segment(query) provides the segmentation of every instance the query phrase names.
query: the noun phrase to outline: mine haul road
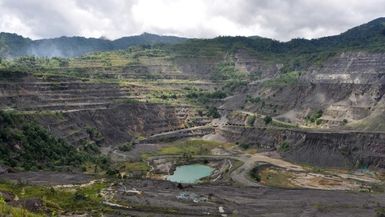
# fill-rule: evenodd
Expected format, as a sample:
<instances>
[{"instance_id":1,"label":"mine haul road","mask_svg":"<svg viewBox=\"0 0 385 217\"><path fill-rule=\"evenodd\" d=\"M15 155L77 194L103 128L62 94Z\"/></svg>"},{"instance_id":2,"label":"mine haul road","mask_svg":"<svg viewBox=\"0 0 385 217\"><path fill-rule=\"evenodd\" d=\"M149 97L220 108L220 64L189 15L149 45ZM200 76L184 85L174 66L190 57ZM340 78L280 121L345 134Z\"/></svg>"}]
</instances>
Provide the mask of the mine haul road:
<instances>
[{"instance_id":1,"label":"mine haul road","mask_svg":"<svg viewBox=\"0 0 385 217\"><path fill-rule=\"evenodd\" d=\"M262 153L251 154L244 154L239 156L217 155L195 155L192 157L197 158L220 159L230 159L240 161L244 163L237 168L233 170L230 174L230 178L235 182L242 185L247 186L254 187L258 187L263 186L256 182L250 177L249 172L260 162L264 163L268 163L273 165L279 167L294 171L305 171L302 167L280 159L272 158L267 156ZM157 159L168 158L182 157L182 155L163 155L159 156L155 156L148 159L153 160Z\"/></svg>"}]
</instances>

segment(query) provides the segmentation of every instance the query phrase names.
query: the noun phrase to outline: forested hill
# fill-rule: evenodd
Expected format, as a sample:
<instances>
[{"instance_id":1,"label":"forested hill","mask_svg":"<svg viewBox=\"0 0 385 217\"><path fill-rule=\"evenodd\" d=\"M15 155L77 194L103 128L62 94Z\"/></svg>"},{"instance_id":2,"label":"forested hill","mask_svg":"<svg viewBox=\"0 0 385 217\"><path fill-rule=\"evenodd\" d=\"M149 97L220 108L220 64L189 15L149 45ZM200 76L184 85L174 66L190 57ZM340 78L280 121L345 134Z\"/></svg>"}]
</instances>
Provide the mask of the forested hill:
<instances>
[{"instance_id":1,"label":"forested hill","mask_svg":"<svg viewBox=\"0 0 385 217\"><path fill-rule=\"evenodd\" d=\"M87 53L99 51L106 51L124 49L130 46L139 45L164 44L173 44L185 41L186 38L171 36L162 36L153 34L145 33L135 36L124 37L113 41L105 39L99 38L69 37L63 37L50 39L32 40L16 34L8 33L0 33L0 57L6 58L9 57L30 56L49 57L71 57L83 55Z\"/></svg>"},{"instance_id":2,"label":"forested hill","mask_svg":"<svg viewBox=\"0 0 385 217\"><path fill-rule=\"evenodd\" d=\"M255 36L253 37L219 37L213 40L223 44L228 47L240 46L241 45L258 52L278 54L285 53L308 53L320 51L334 51L343 49L350 50L354 49L358 50L385 51L385 18L378 18L370 22L353 28L338 35L309 40L305 39L293 39L287 42L281 42L274 40Z\"/></svg>"},{"instance_id":3,"label":"forested hill","mask_svg":"<svg viewBox=\"0 0 385 217\"><path fill-rule=\"evenodd\" d=\"M113 41L104 39L77 37L63 37L51 39L33 40L15 34L5 33L0 33L0 57L6 58L11 57L28 56L51 57L55 56L60 57L71 57L83 55L92 52L125 49L130 46L140 45L169 44L167 45L184 44L187 42L186 46L194 45L198 53L200 49L207 49L207 45L218 45L228 50L235 49L240 46L265 54L300 54L326 51L331 52L341 50L367 50L381 52L385 52L385 18L377 18L371 22L358 26L338 35L309 40L305 39L296 39L286 42L281 42L266 38L262 38L257 36L249 37L219 37L212 39L190 39L171 36L162 36L146 33L136 36L124 37Z\"/></svg>"}]
</instances>

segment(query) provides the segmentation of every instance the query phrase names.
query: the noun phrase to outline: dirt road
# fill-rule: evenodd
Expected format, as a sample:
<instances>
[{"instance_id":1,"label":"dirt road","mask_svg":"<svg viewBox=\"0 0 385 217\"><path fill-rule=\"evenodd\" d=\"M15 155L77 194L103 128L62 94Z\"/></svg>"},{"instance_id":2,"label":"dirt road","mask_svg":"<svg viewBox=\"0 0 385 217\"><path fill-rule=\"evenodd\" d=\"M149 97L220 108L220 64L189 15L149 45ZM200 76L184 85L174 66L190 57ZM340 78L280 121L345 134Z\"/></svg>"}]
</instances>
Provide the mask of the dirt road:
<instances>
[{"instance_id":1,"label":"dirt road","mask_svg":"<svg viewBox=\"0 0 385 217\"><path fill-rule=\"evenodd\" d=\"M266 153L258 153L251 155L247 154L243 154L238 156L218 155L196 155L192 157L197 158L220 159L230 159L240 161L244 163L237 168L233 170L230 174L231 179L237 183L246 186L252 186L256 187L261 185L253 180L249 175L249 173L258 163L262 162L267 163L283 168L294 171L305 171L302 167L283 160L269 157L264 154ZM163 155L161 156L156 156L149 159L150 160L174 157L181 157L181 155Z\"/></svg>"}]
</instances>

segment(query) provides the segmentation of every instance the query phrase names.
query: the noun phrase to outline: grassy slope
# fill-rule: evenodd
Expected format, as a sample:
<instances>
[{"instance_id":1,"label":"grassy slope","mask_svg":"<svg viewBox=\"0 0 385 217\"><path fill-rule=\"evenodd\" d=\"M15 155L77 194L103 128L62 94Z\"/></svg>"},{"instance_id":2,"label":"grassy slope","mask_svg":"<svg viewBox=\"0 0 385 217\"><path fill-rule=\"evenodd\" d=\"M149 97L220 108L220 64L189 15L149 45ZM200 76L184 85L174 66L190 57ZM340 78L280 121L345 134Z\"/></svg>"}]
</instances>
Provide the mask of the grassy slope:
<instances>
[{"instance_id":1,"label":"grassy slope","mask_svg":"<svg viewBox=\"0 0 385 217\"><path fill-rule=\"evenodd\" d=\"M20 199L27 199L38 198L43 200L45 208L47 208L52 213L72 212L83 211L87 211L90 213L96 213L103 209L102 200L99 194L101 190L108 185L105 183L96 183L89 186L84 187L62 188L56 188L40 186L23 185L21 184L6 183L2 182L4 183L0 183L0 192L7 192L11 193L15 195ZM21 209L11 207L3 203L4 211L7 212L22 212ZM41 215L37 215L29 214L32 217ZM0 206L1 208L1 201Z\"/></svg>"},{"instance_id":2,"label":"grassy slope","mask_svg":"<svg viewBox=\"0 0 385 217\"><path fill-rule=\"evenodd\" d=\"M64 168L78 168L86 162L89 161L99 164L105 164L97 157L98 153L97 149L76 149L60 139L56 138L36 123L31 116L27 116L11 112L4 112L0 111L0 164L27 170L50 169L50 170Z\"/></svg>"}]
</instances>

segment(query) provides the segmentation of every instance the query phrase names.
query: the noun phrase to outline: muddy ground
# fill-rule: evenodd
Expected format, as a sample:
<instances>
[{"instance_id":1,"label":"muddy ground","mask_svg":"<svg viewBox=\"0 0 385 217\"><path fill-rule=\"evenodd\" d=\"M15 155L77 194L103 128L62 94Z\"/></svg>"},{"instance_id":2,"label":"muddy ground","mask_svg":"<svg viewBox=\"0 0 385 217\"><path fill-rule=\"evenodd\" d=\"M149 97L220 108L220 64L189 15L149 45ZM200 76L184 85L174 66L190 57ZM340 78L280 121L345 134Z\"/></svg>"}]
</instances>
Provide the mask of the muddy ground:
<instances>
[{"instance_id":1,"label":"muddy ground","mask_svg":"<svg viewBox=\"0 0 385 217\"><path fill-rule=\"evenodd\" d=\"M103 201L109 207L104 216L155 216L159 217L176 216L226 216L253 217L257 216L272 217L377 217L378 210L385 206L385 193L376 193L301 189L286 189L263 187L243 187L238 185L219 182L213 183L205 183L193 185L180 185L167 181L143 179L127 179L123 181L114 180L111 186L103 190L106 194ZM92 177L79 174L75 174L40 172L28 172L24 173L6 174L6 178L2 173L2 178L17 180L21 177L32 184L56 184L83 183L92 179Z\"/></svg>"},{"instance_id":2,"label":"muddy ground","mask_svg":"<svg viewBox=\"0 0 385 217\"><path fill-rule=\"evenodd\" d=\"M376 216L376 210L385 205L385 193L374 194L359 192L308 190L299 190L277 189L262 187L237 187L229 185L207 184L192 185L182 188L176 184L165 181L145 180L128 180L123 183L113 187L114 192L118 191L113 199L118 203L130 206L126 208L115 208L115 212L109 216L213 216L242 216L287 217L347 217L365 217ZM140 194L123 192L128 189L134 189L140 191Z\"/></svg>"},{"instance_id":3,"label":"muddy ground","mask_svg":"<svg viewBox=\"0 0 385 217\"><path fill-rule=\"evenodd\" d=\"M353 191L343 191L338 186L334 188L321 188L330 190L274 188L262 186L249 176L249 172L261 161L280 169L284 173L293 173L297 179L289 177L289 181L297 181L295 187L308 187L298 180L298 173L302 178L316 173L304 167L284 160L275 152L255 153L245 153L237 149L231 148L227 150L216 148L210 155L197 155L189 161L201 161L205 159L221 172L216 173L205 183L190 185L182 185L163 180L139 179L124 179L108 178L104 181L110 186L101 190L98 194L106 208L103 216L155 216L159 217L178 216L201 216L278 217L381 217L378 213L385 205L385 193L360 192L360 188L346 188ZM8 179L27 184L54 185L79 184L89 183L97 177L77 173L41 172L25 172L1 174L0 179ZM166 144L150 144L136 147L129 154L117 152L113 154L123 157L119 160L135 158L146 152L157 150ZM156 166L164 166L164 173L169 173L177 163L172 160L181 156L171 155L153 157L147 160L156 160L160 162L151 164L153 170L161 169ZM337 171L339 179L351 180L369 178L366 176L354 173L343 173ZM316 176L337 177L332 171L325 171ZM244 163L237 166L235 162ZM341 185L346 186L343 182Z\"/></svg>"},{"instance_id":4,"label":"muddy ground","mask_svg":"<svg viewBox=\"0 0 385 217\"><path fill-rule=\"evenodd\" d=\"M57 185L78 184L82 184L87 183L96 178L95 177L88 175L80 173L70 173L60 172L38 171L37 172L31 171L26 172L8 173L0 174L0 181L11 181L19 183L37 185Z\"/></svg>"}]
</instances>

